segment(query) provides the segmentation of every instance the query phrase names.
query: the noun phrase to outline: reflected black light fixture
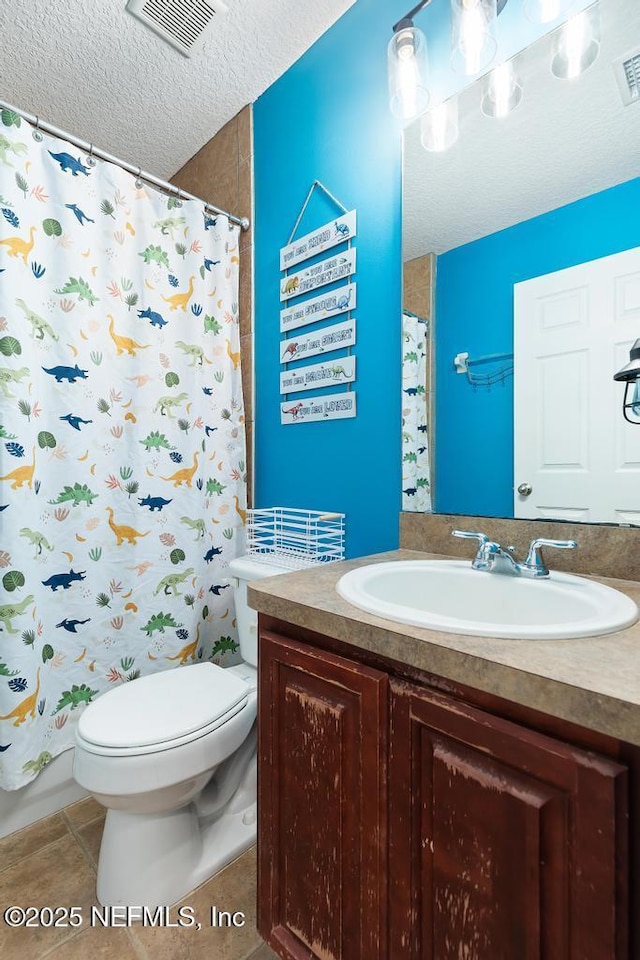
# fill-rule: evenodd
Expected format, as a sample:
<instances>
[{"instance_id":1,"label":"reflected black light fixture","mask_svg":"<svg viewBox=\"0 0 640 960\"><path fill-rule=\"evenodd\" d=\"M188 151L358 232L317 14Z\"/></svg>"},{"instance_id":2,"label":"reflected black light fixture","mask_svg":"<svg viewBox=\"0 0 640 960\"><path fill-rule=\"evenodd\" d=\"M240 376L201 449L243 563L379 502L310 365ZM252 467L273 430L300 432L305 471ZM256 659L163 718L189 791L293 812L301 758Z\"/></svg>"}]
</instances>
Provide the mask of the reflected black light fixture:
<instances>
[{"instance_id":1,"label":"reflected black light fixture","mask_svg":"<svg viewBox=\"0 0 640 960\"><path fill-rule=\"evenodd\" d=\"M633 424L640 424L640 339L637 339L630 350L630 361L614 375L613 380L626 383L623 401L623 413L625 420Z\"/></svg>"}]
</instances>

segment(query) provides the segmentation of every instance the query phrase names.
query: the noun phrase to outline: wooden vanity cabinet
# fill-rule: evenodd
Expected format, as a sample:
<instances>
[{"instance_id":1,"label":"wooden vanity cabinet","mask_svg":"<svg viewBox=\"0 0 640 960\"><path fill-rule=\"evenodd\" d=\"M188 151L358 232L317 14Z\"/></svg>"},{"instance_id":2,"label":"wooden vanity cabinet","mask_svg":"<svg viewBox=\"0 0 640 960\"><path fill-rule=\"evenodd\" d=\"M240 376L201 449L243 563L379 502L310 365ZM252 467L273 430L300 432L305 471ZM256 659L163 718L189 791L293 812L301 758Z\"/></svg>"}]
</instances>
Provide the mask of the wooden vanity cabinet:
<instances>
[{"instance_id":1,"label":"wooden vanity cabinet","mask_svg":"<svg viewBox=\"0 0 640 960\"><path fill-rule=\"evenodd\" d=\"M382 898L386 874L386 735L388 680L384 673L302 643L261 632L259 662L259 702L265 706L260 710L258 755L259 855L258 929L279 956L291 960L302 958L377 960L385 955L383 945L386 905Z\"/></svg>"},{"instance_id":2,"label":"wooden vanity cabinet","mask_svg":"<svg viewBox=\"0 0 640 960\"><path fill-rule=\"evenodd\" d=\"M376 668L368 655L326 639L326 647L304 642L309 632L281 624L287 635L260 630L258 929L275 953L289 960L634 960L628 934L628 770L623 762L511 720L429 685L399 676L392 666Z\"/></svg>"},{"instance_id":3,"label":"wooden vanity cabinet","mask_svg":"<svg viewBox=\"0 0 640 960\"><path fill-rule=\"evenodd\" d=\"M627 769L615 761L580 749L412 683L392 680L389 779L389 877L397 892L390 899L388 956L394 960L459 960L615 960L628 957L626 887Z\"/></svg>"}]
</instances>

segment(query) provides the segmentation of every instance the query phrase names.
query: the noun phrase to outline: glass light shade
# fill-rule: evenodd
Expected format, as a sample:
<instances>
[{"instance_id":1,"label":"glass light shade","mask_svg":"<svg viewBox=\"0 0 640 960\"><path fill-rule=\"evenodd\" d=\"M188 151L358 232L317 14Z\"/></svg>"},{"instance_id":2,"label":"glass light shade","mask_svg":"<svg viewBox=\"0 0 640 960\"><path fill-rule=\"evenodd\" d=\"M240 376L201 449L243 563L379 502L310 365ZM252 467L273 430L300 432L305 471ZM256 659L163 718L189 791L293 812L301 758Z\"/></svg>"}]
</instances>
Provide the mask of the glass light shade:
<instances>
[{"instance_id":1,"label":"glass light shade","mask_svg":"<svg viewBox=\"0 0 640 960\"><path fill-rule=\"evenodd\" d=\"M428 64L426 40L422 31L410 24L396 31L389 43L387 57L390 107L393 114L405 122L409 121L420 115L428 107L430 96L428 85Z\"/></svg>"},{"instance_id":2,"label":"glass light shade","mask_svg":"<svg viewBox=\"0 0 640 960\"><path fill-rule=\"evenodd\" d=\"M623 416L627 421L636 425L640 424L640 339L636 339L631 349L629 362L613 375L614 381L625 382L625 390L623 400Z\"/></svg>"},{"instance_id":3,"label":"glass light shade","mask_svg":"<svg viewBox=\"0 0 640 960\"><path fill-rule=\"evenodd\" d=\"M442 152L450 148L458 138L459 127L458 114L458 98L453 97L430 110L423 115L421 123L421 144L428 152Z\"/></svg>"},{"instance_id":4,"label":"glass light shade","mask_svg":"<svg viewBox=\"0 0 640 960\"><path fill-rule=\"evenodd\" d=\"M553 75L562 79L572 79L583 73L597 58L600 47L600 28L599 7L597 3L568 20L555 34L554 39L551 67Z\"/></svg>"},{"instance_id":5,"label":"glass light shade","mask_svg":"<svg viewBox=\"0 0 640 960\"><path fill-rule=\"evenodd\" d=\"M522 87L514 65L513 61L506 61L497 67L489 74L484 83L481 107L483 114L492 118L501 118L506 116L514 110L520 103L522 99Z\"/></svg>"},{"instance_id":6,"label":"glass light shade","mask_svg":"<svg viewBox=\"0 0 640 960\"><path fill-rule=\"evenodd\" d=\"M495 33L497 17L497 0L451 0L451 31L452 65L454 69L470 76L478 74L491 64L496 54L497 44Z\"/></svg>"},{"instance_id":7,"label":"glass light shade","mask_svg":"<svg viewBox=\"0 0 640 960\"><path fill-rule=\"evenodd\" d=\"M626 421L635 425L640 425L640 381L627 381L625 385L625 389L623 397L623 416Z\"/></svg>"},{"instance_id":8,"label":"glass light shade","mask_svg":"<svg viewBox=\"0 0 640 960\"><path fill-rule=\"evenodd\" d=\"M524 10L525 16L530 22L546 24L554 21L567 14L575 0L524 0Z\"/></svg>"}]
</instances>

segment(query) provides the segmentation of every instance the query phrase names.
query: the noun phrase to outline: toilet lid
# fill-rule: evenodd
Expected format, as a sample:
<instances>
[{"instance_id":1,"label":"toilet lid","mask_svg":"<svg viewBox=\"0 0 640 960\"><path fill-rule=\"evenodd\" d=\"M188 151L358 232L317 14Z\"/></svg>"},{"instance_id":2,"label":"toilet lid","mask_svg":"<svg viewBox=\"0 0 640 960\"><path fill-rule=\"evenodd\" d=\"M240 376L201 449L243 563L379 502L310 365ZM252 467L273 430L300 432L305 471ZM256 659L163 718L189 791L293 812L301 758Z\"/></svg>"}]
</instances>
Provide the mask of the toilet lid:
<instances>
[{"instance_id":1,"label":"toilet lid","mask_svg":"<svg viewBox=\"0 0 640 960\"><path fill-rule=\"evenodd\" d=\"M203 663L168 670L128 682L108 692L86 708L79 721L78 733L85 740L102 746L118 748L147 746L166 742L195 733L230 711L248 698L249 687L239 676L211 663Z\"/></svg>"}]
</instances>

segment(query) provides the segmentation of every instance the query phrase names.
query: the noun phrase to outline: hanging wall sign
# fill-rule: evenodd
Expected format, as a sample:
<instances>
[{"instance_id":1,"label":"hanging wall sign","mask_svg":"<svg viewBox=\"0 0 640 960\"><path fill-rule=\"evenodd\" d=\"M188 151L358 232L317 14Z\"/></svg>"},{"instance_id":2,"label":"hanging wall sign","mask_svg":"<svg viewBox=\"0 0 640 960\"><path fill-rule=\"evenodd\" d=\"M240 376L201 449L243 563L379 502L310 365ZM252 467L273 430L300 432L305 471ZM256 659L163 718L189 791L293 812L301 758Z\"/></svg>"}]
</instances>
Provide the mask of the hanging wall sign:
<instances>
[{"instance_id":1,"label":"hanging wall sign","mask_svg":"<svg viewBox=\"0 0 640 960\"><path fill-rule=\"evenodd\" d=\"M327 319L346 311L356 309L356 283L354 282L322 295L282 310L280 314L280 332L286 332L313 323Z\"/></svg>"},{"instance_id":2,"label":"hanging wall sign","mask_svg":"<svg viewBox=\"0 0 640 960\"><path fill-rule=\"evenodd\" d=\"M281 403L281 424L287 424L348 418L356 417L356 393L351 391L286 402Z\"/></svg>"},{"instance_id":3,"label":"hanging wall sign","mask_svg":"<svg viewBox=\"0 0 640 960\"><path fill-rule=\"evenodd\" d=\"M284 394L352 382L355 378L355 357L341 357L333 361L326 361L322 363L300 367L280 373L280 392Z\"/></svg>"},{"instance_id":4,"label":"hanging wall sign","mask_svg":"<svg viewBox=\"0 0 640 960\"><path fill-rule=\"evenodd\" d=\"M356 416L356 394L351 388L356 376L356 360L349 354L356 339L356 319L351 315L356 306L356 284L351 280L356 270L356 252L351 243L356 233L356 211L347 209L319 180L313 180L286 245L280 248L280 270L287 274L279 280L280 300L280 332L284 335L279 344L280 375L280 393L288 395L325 388L342 390L301 399L295 398L280 403L281 424L285 424L351 418ZM315 190L321 190L340 212L328 222L295 240L296 233ZM323 321L341 314L340 321L305 334L292 337L291 332L307 325L321 325ZM288 368L290 362L301 358L308 359L324 354L339 355L334 359ZM342 282L342 286L328 292L312 295L319 287ZM321 260L316 259L333 248L340 250ZM299 270L298 265L310 260L311 264ZM296 301L292 306L286 303L290 300Z\"/></svg>"},{"instance_id":5,"label":"hanging wall sign","mask_svg":"<svg viewBox=\"0 0 640 960\"><path fill-rule=\"evenodd\" d=\"M356 317L346 321L326 327L318 331L281 341L280 346L280 362L285 363L302 358L308 358L342 348L354 345L356 341Z\"/></svg>"},{"instance_id":6,"label":"hanging wall sign","mask_svg":"<svg viewBox=\"0 0 640 960\"><path fill-rule=\"evenodd\" d=\"M352 210L339 216L330 222L280 249L280 269L284 271L310 257L320 253L354 237L356 233L356 211Z\"/></svg>"},{"instance_id":7,"label":"hanging wall sign","mask_svg":"<svg viewBox=\"0 0 640 960\"><path fill-rule=\"evenodd\" d=\"M347 278L356 271L356 249L349 249L341 253L319 262L301 271L283 278L280 283L280 300L284 301L290 298L299 296L332 282Z\"/></svg>"}]
</instances>

